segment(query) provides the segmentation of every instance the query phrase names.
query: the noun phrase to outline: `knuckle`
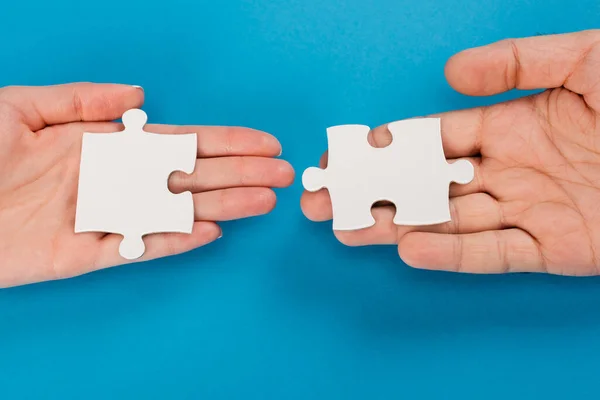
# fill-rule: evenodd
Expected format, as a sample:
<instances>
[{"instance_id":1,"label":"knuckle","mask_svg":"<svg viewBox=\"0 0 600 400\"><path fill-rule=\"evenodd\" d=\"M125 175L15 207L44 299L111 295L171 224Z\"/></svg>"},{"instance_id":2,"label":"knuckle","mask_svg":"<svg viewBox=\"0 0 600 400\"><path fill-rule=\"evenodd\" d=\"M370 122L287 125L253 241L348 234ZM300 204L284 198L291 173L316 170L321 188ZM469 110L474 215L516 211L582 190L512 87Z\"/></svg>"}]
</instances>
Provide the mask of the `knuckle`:
<instances>
[{"instance_id":1,"label":"knuckle","mask_svg":"<svg viewBox=\"0 0 600 400\"><path fill-rule=\"evenodd\" d=\"M473 185L481 192L485 192L485 187L483 178L482 174L483 174L482 162L483 161L479 160L472 161L474 166L474 170Z\"/></svg>"},{"instance_id":2,"label":"knuckle","mask_svg":"<svg viewBox=\"0 0 600 400\"><path fill-rule=\"evenodd\" d=\"M230 155L234 153L234 145L236 141L236 133L234 129L232 128L228 128L224 133L224 152L226 155Z\"/></svg>"},{"instance_id":3,"label":"knuckle","mask_svg":"<svg viewBox=\"0 0 600 400\"><path fill-rule=\"evenodd\" d=\"M85 99L81 96L81 103L80 101L82 107L80 113L83 117L83 113L88 109L96 116L110 115L115 108L114 104L109 95L105 94L101 94L91 99L88 104L85 103Z\"/></svg>"},{"instance_id":4,"label":"knuckle","mask_svg":"<svg viewBox=\"0 0 600 400\"><path fill-rule=\"evenodd\" d=\"M80 121L84 121L83 109L84 111L83 101L80 94L78 90L74 90L73 92L72 101L73 110L74 110L77 117Z\"/></svg>"},{"instance_id":5,"label":"knuckle","mask_svg":"<svg viewBox=\"0 0 600 400\"><path fill-rule=\"evenodd\" d=\"M456 272L460 273L464 270L465 260L465 253L464 248L465 244L462 236L456 236L455 243L454 251L455 267Z\"/></svg>"},{"instance_id":6,"label":"knuckle","mask_svg":"<svg viewBox=\"0 0 600 400\"><path fill-rule=\"evenodd\" d=\"M230 196L228 191L226 190L221 190L219 193L218 200L217 198L218 208L219 208L221 213L223 214L227 213L228 209L230 205L230 200L231 196Z\"/></svg>"},{"instance_id":7,"label":"knuckle","mask_svg":"<svg viewBox=\"0 0 600 400\"><path fill-rule=\"evenodd\" d=\"M233 160L234 165L233 170L236 177L237 177L237 181L240 186L243 186L248 180L248 166L246 161L244 157L234 157Z\"/></svg>"},{"instance_id":8,"label":"knuckle","mask_svg":"<svg viewBox=\"0 0 600 400\"><path fill-rule=\"evenodd\" d=\"M506 243L503 239L499 231L492 231L493 233L496 245L496 254L501 271L501 272L506 273L510 272L510 264L508 258L507 252Z\"/></svg>"},{"instance_id":9,"label":"knuckle","mask_svg":"<svg viewBox=\"0 0 600 400\"><path fill-rule=\"evenodd\" d=\"M450 207L449 207L451 219L446 225L447 232L445 233L452 234L460 233L460 222L459 218L460 218L458 210L456 203L456 201L450 201Z\"/></svg>"},{"instance_id":10,"label":"knuckle","mask_svg":"<svg viewBox=\"0 0 600 400\"><path fill-rule=\"evenodd\" d=\"M72 96L72 107L76 117L81 121L88 119L95 119L110 114L114 107L113 102L109 94L99 93L92 95L87 95L85 94L90 93L88 84L81 84L73 87Z\"/></svg>"}]
</instances>

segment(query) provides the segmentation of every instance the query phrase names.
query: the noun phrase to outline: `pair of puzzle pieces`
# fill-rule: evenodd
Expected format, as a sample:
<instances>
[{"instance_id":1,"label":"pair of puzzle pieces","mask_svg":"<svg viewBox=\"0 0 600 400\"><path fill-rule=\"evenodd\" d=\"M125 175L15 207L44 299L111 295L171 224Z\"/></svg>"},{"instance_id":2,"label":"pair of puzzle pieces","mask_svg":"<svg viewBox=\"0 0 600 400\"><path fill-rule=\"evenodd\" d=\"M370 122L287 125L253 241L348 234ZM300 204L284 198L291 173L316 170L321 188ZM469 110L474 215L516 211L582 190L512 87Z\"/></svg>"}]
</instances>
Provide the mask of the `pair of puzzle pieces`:
<instances>
[{"instance_id":1,"label":"pair of puzzle pieces","mask_svg":"<svg viewBox=\"0 0 600 400\"><path fill-rule=\"evenodd\" d=\"M362 125L341 125L327 129L328 149L328 163L325 169L311 167L305 170L302 178L304 189L313 192L326 188L330 195L333 211L333 230L356 230L370 227L376 223L371 213L373 204L380 201L389 201L395 205L396 211L393 221L395 225L431 225L451 221L449 205L449 185L453 182L467 185L474 177L474 167L468 160L459 160L452 163L447 163L442 145L440 118L417 118L388 123L388 129L392 136L391 144L383 148L374 148L368 142L369 127Z\"/></svg>"},{"instance_id":2,"label":"pair of puzzle pieces","mask_svg":"<svg viewBox=\"0 0 600 400\"><path fill-rule=\"evenodd\" d=\"M384 148L374 148L367 141L370 128L363 125L342 125L329 128L327 132L329 148L327 169L309 168L303 174L303 185L310 192L328 188L333 208L333 230L357 230L374 225L375 221L371 213L372 205L379 201L390 201L397 207L393 223L400 225L427 225L450 221L449 200L449 183L467 184L474 176L473 164L465 160L447 163L442 146L440 120L436 118L422 118L395 122L388 125L393 138L391 144ZM174 171L193 172L197 154L197 137L196 133L182 134L160 134L143 131L148 117L141 109L131 109L122 116L124 131L108 133L84 133L83 137L76 211L75 232L100 232L118 234L124 236L119 248L120 256L131 260L141 257L145 251L143 237L148 234L170 232L191 233L194 221L194 206L191 192L173 194L168 188L168 178Z\"/></svg>"},{"instance_id":3,"label":"pair of puzzle pieces","mask_svg":"<svg viewBox=\"0 0 600 400\"><path fill-rule=\"evenodd\" d=\"M119 248L120 255L126 259L137 259L146 252L142 236L154 233L170 232L191 233L194 221L194 208L192 194L188 192L174 194L168 190L168 179L173 171L192 173L195 167L197 152L197 133L181 134L157 134L143 131L148 117L143 110L133 109L123 113L122 120L125 127L123 131L110 133L83 133L75 226L75 232L98 232L119 234L124 236Z\"/></svg>"}]
</instances>

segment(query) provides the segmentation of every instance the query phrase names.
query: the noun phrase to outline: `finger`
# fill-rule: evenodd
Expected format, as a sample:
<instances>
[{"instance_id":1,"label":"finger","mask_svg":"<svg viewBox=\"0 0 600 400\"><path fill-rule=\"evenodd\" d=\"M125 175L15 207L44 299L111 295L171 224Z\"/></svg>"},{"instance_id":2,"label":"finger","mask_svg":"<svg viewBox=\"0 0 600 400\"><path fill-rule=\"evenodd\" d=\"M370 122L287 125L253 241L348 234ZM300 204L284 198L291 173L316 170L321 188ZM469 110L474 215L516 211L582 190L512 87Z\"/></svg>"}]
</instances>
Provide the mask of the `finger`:
<instances>
[{"instance_id":1,"label":"finger","mask_svg":"<svg viewBox=\"0 0 600 400\"><path fill-rule=\"evenodd\" d=\"M328 151L325 151L323 155L321 157L319 161L319 168L323 169L327 168L328 162Z\"/></svg>"},{"instance_id":2,"label":"finger","mask_svg":"<svg viewBox=\"0 0 600 400\"><path fill-rule=\"evenodd\" d=\"M504 228L501 207L495 199L484 193L479 193L451 199L450 204L451 222L426 226L409 226L395 225L393 221L395 211L395 207L379 207L373 208L372 213L376 222L374 226L364 229L353 231L335 231L335 235L340 242L349 246L360 246L382 244L397 244L403 237L411 232L428 232L448 234L461 234L494 230Z\"/></svg>"},{"instance_id":3,"label":"finger","mask_svg":"<svg viewBox=\"0 0 600 400\"><path fill-rule=\"evenodd\" d=\"M333 215L331 199L328 190L323 189L316 192L303 191L300 202L303 214L310 220L317 222L326 221L332 219ZM473 163L474 169L474 178L470 183L463 185L452 183L449 188L451 197L462 196L476 193L485 192L483 184L483 177L484 173L482 170L480 158L467 158ZM451 160L448 162L454 162L457 160Z\"/></svg>"},{"instance_id":4,"label":"finger","mask_svg":"<svg viewBox=\"0 0 600 400\"><path fill-rule=\"evenodd\" d=\"M333 212L332 209L331 197L327 189L322 189L315 192L304 191L301 196L300 203L301 209L306 218L315 222L320 222L332 219Z\"/></svg>"},{"instance_id":5,"label":"finger","mask_svg":"<svg viewBox=\"0 0 600 400\"><path fill-rule=\"evenodd\" d=\"M481 151L482 141L482 137L484 133L486 114L484 107L473 108L434 114L427 117L434 118L440 118L442 144L444 152L445 158L459 158L479 155Z\"/></svg>"},{"instance_id":6,"label":"finger","mask_svg":"<svg viewBox=\"0 0 600 400\"><path fill-rule=\"evenodd\" d=\"M376 127L368 133L367 139L368 143L373 147L378 148L382 148L386 147L392 143L393 139L392 135L388 128L387 124Z\"/></svg>"},{"instance_id":7,"label":"finger","mask_svg":"<svg viewBox=\"0 0 600 400\"><path fill-rule=\"evenodd\" d=\"M398 247L399 255L406 264L415 268L470 273L483 273L487 274L517 272L545 272L545 264L536 241L527 233L519 229L508 229L506 230L494 230L470 234L448 235L436 233L413 232L406 235L401 239Z\"/></svg>"},{"instance_id":8,"label":"finger","mask_svg":"<svg viewBox=\"0 0 600 400\"><path fill-rule=\"evenodd\" d=\"M281 145L275 137L267 133L248 128L240 127L187 126L165 125L157 125L149 124L143 129L149 132L163 134L180 134L197 133L198 157L248 156L275 157L281 155ZM78 135L83 132L100 133L115 132L123 129L123 125L116 123L91 123L72 123L65 127L72 133ZM49 127L47 131L56 130L62 127Z\"/></svg>"},{"instance_id":9,"label":"finger","mask_svg":"<svg viewBox=\"0 0 600 400\"><path fill-rule=\"evenodd\" d=\"M261 157L235 157L226 157L202 159L198 159L193 173L189 175L179 171L174 172L169 179L169 189L174 193L180 193L184 191L190 191L194 193L236 187L288 187L294 179L294 171L291 165L283 160Z\"/></svg>"},{"instance_id":10,"label":"finger","mask_svg":"<svg viewBox=\"0 0 600 400\"><path fill-rule=\"evenodd\" d=\"M485 46L466 50L451 57L448 62L445 70L448 81L455 89L464 94L485 96L504 92L515 88L524 90L554 88L563 86L570 90L585 96L594 101L597 106L600 102L600 76L597 72L600 65L600 30L581 31L582 32L517 39L504 40Z\"/></svg>"},{"instance_id":11,"label":"finger","mask_svg":"<svg viewBox=\"0 0 600 400\"><path fill-rule=\"evenodd\" d=\"M33 132L50 125L81 121L111 121L121 118L123 113L129 109L141 107L144 101L144 93L141 88L127 85L85 83L74 83L70 84L47 86L15 86L3 88L0 92L0 99L11 104L21 111L25 122Z\"/></svg>"},{"instance_id":12,"label":"finger","mask_svg":"<svg viewBox=\"0 0 600 400\"><path fill-rule=\"evenodd\" d=\"M256 216L266 214L273 210L276 204L276 195L271 189L265 188L233 188L193 194L196 221L226 221Z\"/></svg>"},{"instance_id":13,"label":"finger","mask_svg":"<svg viewBox=\"0 0 600 400\"><path fill-rule=\"evenodd\" d=\"M145 127L146 131L155 133L166 134L175 134L196 133L198 136L198 157L247 156L276 157L282 155L282 150L281 145L275 137L267 133L249 128L241 127L203 126L179 126L150 124Z\"/></svg>"},{"instance_id":14,"label":"finger","mask_svg":"<svg viewBox=\"0 0 600 400\"><path fill-rule=\"evenodd\" d=\"M484 108L473 108L429 115L426 118L439 118L443 150L446 158L455 158L479 155L481 147L481 138L484 125L484 121L485 115ZM368 137L369 144L377 148L387 147L392 141L392 136L386 124L376 128L371 131Z\"/></svg>"},{"instance_id":15,"label":"finger","mask_svg":"<svg viewBox=\"0 0 600 400\"><path fill-rule=\"evenodd\" d=\"M141 258L133 260L127 260L120 256L119 251L119 247L123 239L122 235L112 234L106 235L100 242L101 246L95 264L86 266L87 270L80 272L83 273L92 272L92 271L129 263L146 261L175 255L190 251L210 243L221 237L221 229L215 222L200 221L202 222L195 222L191 234L179 233L163 233L148 235L144 236L145 252Z\"/></svg>"}]
</instances>

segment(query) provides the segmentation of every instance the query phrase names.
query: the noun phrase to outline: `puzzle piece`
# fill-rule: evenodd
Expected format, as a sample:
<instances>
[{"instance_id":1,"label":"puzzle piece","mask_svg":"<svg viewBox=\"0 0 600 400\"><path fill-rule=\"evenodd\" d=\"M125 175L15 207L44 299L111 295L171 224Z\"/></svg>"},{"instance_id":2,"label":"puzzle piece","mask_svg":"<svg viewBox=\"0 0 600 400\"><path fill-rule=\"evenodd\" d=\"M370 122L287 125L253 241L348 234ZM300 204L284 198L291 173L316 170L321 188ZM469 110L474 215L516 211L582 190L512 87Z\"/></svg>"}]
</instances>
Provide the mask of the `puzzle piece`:
<instances>
[{"instance_id":1,"label":"puzzle piece","mask_svg":"<svg viewBox=\"0 0 600 400\"><path fill-rule=\"evenodd\" d=\"M119 234L124 237L119 247L120 256L130 260L141 257L146 251L142 236L153 233L170 232L191 233L194 221L194 206L191 192L172 194L167 185L170 174L175 171L193 173L197 154L197 138L195 133L185 134L160 134L145 132L143 129L147 121L146 112L133 108L123 114L122 119L125 129L119 132L94 134L85 132L83 136L75 226L75 232L102 232Z\"/></svg>"},{"instance_id":2,"label":"puzzle piece","mask_svg":"<svg viewBox=\"0 0 600 400\"><path fill-rule=\"evenodd\" d=\"M392 143L384 148L373 148L366 139L371 128L363 125L341 125L328 128L328 165L326 169L311 167L305 170L302 178L304 189L314 192L324 188L328 189L333 208L333 230L355 230L370 227L376 223L371 213L372 204L379 201L390 201L397 207L393 222L397 225L431 225L450 221L449 198L449 186L451 182L467 185L474 177L474 166L466 159L447 164L442 145L439 118L419 118L388 123L388 128L392 135Z\"/></svg>"}]
</instances>

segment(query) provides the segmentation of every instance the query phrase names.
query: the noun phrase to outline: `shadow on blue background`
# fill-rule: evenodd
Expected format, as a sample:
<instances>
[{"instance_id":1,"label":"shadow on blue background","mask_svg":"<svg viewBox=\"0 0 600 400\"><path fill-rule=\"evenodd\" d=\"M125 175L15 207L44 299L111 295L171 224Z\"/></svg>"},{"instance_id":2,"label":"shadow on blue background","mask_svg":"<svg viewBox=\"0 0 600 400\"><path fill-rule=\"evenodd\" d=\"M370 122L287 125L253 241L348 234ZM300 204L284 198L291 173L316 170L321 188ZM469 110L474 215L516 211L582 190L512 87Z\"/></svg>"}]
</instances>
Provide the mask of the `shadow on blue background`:
<instances>
[{"instance_id":1,"label":"shadow on blue background","mask_svg":"<svg viewBox=\"0 0 600 400\"><path fill-rule=\"evenodd\" d=\"M224 238L210 245L180 256L107 270L72 279L0 291L0 399L43 398L70 399L148 399L467 398L590 398L595 394L600 349L600 280L534 275L474 276L411 270L399 260L395 247L347 248L335 241L329 223L313 224L303 217L298 206L302 187L299 178L291 189L280 190L276 211L267 216L224 224ZM83 80L143 85L146 91L146 109L151 123L242 125L264 130L276 135L283 144L283 157L295 166L298 177L305 168L315 164L326 147L325 127L342 123L358 123L376 126L393 120L502 101L524 93L511 93L490 98L468 98L451 91L443 77L444 62L455 52L504 38L573 31L598 27L600 4L594 0L567 2L555 0L375 1L205 1L133 2L108 0L101 3L56 1L5 4L0 19L0 84L50 84Z\"/></svg>"}]
</instances>

